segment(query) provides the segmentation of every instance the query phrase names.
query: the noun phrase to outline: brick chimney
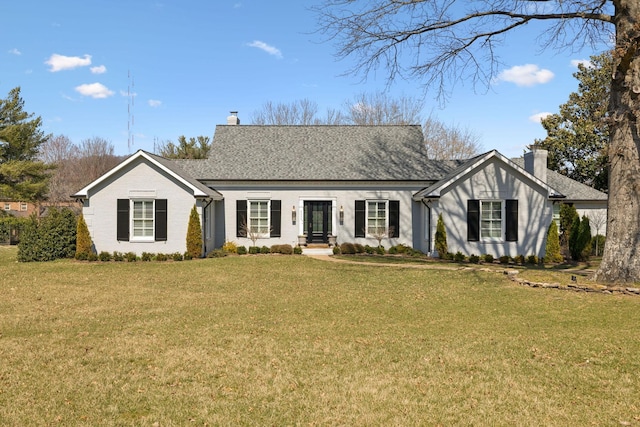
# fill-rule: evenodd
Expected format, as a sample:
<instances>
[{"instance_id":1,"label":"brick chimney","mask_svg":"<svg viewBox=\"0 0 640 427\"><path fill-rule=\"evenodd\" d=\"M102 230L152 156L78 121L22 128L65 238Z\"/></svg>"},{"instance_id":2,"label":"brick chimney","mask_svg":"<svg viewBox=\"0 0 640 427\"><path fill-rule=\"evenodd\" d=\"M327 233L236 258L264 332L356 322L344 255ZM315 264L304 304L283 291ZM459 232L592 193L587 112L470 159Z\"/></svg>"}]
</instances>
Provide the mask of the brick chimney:
<instances>
[{"instance_id":1,"label":"brick chimney","mask_svg":"<svg viewBox=\"0 0 640 427\"><path fill-rule=\"evenodd\" d=\"M240 123L240 121L238 117L238 112L236 111L231 111L230 114L231 115L227 117L227 125L239 125Z\"/></svg>"},{"instance_id":2,"label":"brick chimney","mask_svg":"<svg viewBox=\"0 0 640 427\"><path fill-rule=\"evenodd\" d=\"M525 170L533 175L537 178L546 183L547 181L547 165L548 151L539 147L535 145L530 146L531 151L524 154L524 166Z\"/></svg>"}]
</instances>

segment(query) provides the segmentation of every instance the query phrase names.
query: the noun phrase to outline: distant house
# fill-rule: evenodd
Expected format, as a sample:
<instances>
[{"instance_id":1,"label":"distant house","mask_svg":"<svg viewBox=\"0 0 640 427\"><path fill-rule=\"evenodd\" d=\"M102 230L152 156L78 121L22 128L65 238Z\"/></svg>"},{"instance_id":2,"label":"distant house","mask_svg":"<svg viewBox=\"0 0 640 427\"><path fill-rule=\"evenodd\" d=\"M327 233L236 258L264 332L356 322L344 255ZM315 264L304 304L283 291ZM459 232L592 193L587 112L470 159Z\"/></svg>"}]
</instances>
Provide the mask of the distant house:
<instances>
[{"instance_id":1,"label":"distant house","mask_svg":"<svg viewBox=\"0 0 640 427\"><path fill-rule=\"evenodd\" d=\"M428 253L432 252L437 216L443 213L450 251L468 254L519 255L543 255L547 228L559 211L559 204L569 202L586 212L606 212L607 195L548 170L544 149L528 153L522 162L510 160L494 150L468 160L435 161L427 159L420 125L360 126L240 126L237 116L231 115L226 125L216 126L210 157L205 160L171 160L140 150L72 196L83 202L83 212L97 251L172 253L185 251L189 210L196 205L203 228L203 254L230 241L249 247L255 237L259 246L288 243L294 245L300 240L320 244L351 242L377 246L379 237L385 247L402 243Z\"/></svg>"},{"instance_id":2,"label":"distant house","mask_svg":"<svg viewBox=\"0 0 640 427\"><path fill-rule=\"evenodd\" d=\"M29 217L32 213L37 212L38 208L36 204L29 202L10 200L0 200L0 205L5 213L13 216L20 217Z\"/></svg>"}]
</instances>

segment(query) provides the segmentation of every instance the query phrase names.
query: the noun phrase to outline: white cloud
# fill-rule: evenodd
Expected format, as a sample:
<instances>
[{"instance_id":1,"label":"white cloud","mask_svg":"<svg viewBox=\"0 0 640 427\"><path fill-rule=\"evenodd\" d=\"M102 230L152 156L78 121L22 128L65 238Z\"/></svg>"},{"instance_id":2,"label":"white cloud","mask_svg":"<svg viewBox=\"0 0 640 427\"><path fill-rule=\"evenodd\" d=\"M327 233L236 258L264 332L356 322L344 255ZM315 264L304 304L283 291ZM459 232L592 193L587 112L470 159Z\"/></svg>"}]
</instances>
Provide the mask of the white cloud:
<instances>
[{"instance_id":1,"label":"white cloud","mask_svg":"<svg viewBox=\"0 0 640 427\"><path fill-rule=\"evenodd\" d=\"M23 54L16 48L15 48L8 50L8 53L19 56L19 55Z\"/></svg>"},{"instance_id":2,"label":"white cloud","mask_svg":"<svg viewBox=\"0 0 640 427\"><path fill-rule=\"evenodd\" d=\"M544 69L540 69L536 64L527 64L520 66L515 66L509 69L502 71L498 76L498 80L514 83L518 86L532 86L538 84L543 84L548 82L553 79L554 75L550 70Z\"/></svg>"},{"instance_id":3,"label":"white cloud","mask_svg":"<svg viewBox=\"0 0 640 427\"><path fill-rule=\"evenodd\" d=\"M537 123L541 123L542 119L543 119L552 114L553 113L547 112L541 112L530 116L529 119L531 121Z\"/></svg>"},{"instance_id":4,"label":"white cloud","mask_svg":"<svg viewBox=\"0 0 640 427\"><path fill-rule=\"evenodd\" d=\"M155 100L152 99L148 100L148 105L155 108L155 107L159 107L162 105L162 101L158 100Z\"/></svg>"},{"instance_id":5,"label":"white cloud","mask_svg":"<svg viewBox=\"0 0 640 427\"><path fill-rule=\"evenodd\" d=\"M48 70L51 72L57 72L57 71L73 69L79 67L87 66L91 64L91 55L84 54L84 57L77 57L79 56L72 57L56 54L52 54L51 57L44 63L52 67Z\"/></svg>"},{"instance_id":6,"label":"white cloud","mask_svg":"<svg viewBox=\"0 0 640 427\"><path fill-rule=\"evenodd\" d=\"M593 63L589 60L583 59L573 59L575 60L571 60L571 64L573 67L578 68L579 65L583 65L584 67L589 68L593 67Z\"/></svg>"},{"instance_id":7,"label":"white cloud","mask_svg":"<svg viewBox=\"0 0 640 427\"><path fill-rule=\"evenodd\" d=\"M83 96L87 96L98 99L106 98L115 94L105 86L100 83L93 83L91 84L85 84L75 87L75 90Z\"/></svg>"},{"instance_id":8,"label":"white cloud","mask_svg":"<svg viewBox=\"0 0 640 427\"><path fill-rule=\"evenodd\" d=\"M102 74L106 72L107 71L106 66L102 65L99 66L91 67L90 70L92 74Z\"/></svg>"},{"instance_id":9,"label":"white cloud","mask_svg":"<svg viewBox=\"0 0 640 427\"><path fill-rule=\"evenodd\" d=\"M261 41L257 40L247 44L249 45L247 46L254 47L260 49L269 54L275 56L280 59L283 57L283 56L280 50L273 46L271 46Z\"/></svg>"}]
</instances>

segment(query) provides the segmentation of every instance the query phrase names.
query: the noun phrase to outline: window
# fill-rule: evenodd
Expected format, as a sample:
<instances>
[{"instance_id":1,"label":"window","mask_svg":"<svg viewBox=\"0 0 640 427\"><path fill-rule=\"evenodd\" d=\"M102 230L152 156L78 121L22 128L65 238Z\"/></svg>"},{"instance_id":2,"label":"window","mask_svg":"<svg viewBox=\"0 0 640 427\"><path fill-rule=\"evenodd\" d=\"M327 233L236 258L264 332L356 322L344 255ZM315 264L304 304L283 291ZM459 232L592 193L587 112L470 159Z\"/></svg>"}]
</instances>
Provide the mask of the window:
<instances>
[{"instance_id":1,"label":"window","mask_svg":"<svg viewBox=\"0 0 640 427\"><path fill-rule=\"evenodd\" d=\"M376 234L385 234L387 231L387 201L367 201L367 234L373 235Z\"/></svg>"},{"instance_id":2,"label":"window","mask_svg":"<svg viewBox=\"0 0 640 427\"><path fill-rule=\"evenodd\" d=\"M514 199L510 199L502 201L491 201L467 200L467 241L478 241L482 239L500 239L504 237L504 241L518 241L518 200Z\"/></svg>"},{"instance_id":3,"label":"window","mask_svg":"<svg viewBox=\"0 0 640 427\"><path fill-rule=\"evenodd\" d=\"M167 241L167 199L161 199L147 200L143 199L117 199L117 240L122 241Z\"/></svg>"},{"instance_id":4,"label":"window","mask_svg":"<svg viewBox=\"0 0 640 427\"><path fill-rule=\"evenodd\" d=\"M153 240L154 232L154 200L135 200L131 202L133 207L132 216L132 240Z\"/></svg>"},{"instance_id":5,"label":"window","mask_svg":"<svg viewBox=\"0 0 640 427\"><path fill-rule=\"evenodd\" d=\"M502 202L498 201L481 201L481 225L480 229L481 233L481 238L500 238L502 235Z\"/></svg>"},{"instance_id":6,"label":"window","mask_svg":"<svg viewBox=\"0 0 640 427\"><path fill-rule=\"evenodd\" d=\"M554 202L553 205L553 221L555 221L557 227L559 231L560 229L560 204Z\"/></svg>"},{"instance_id":7,"label":"window","mask_svg":"<svg viewBox=\"0 0 640 427\"><path fill-rule=\"evenodd\" d=\"M397 200L355 200L355 228L354 237L369 237L382 231L388 234L388 237L400 237L400 202Z\"/></svg>"},{"instance_id":8,"label":"window","mask_svg":"<svg viewBox=\"0 0 640 427\"><path fill-rule=\"evenodd\" d=\"M236 200L236 233L237 237L249 237L247 232L254 233L262 238L277 237L281 237L281 200Z\"/></svg>"},{"instance_id":9,"label":"window","mask_svg":"<svg viewBox=\"0 0 640 427\"><path fill-rule=\"evenodd\" d=\"M11 210L11 204L9 202L5 202L4 205L4 210L7 211Z\"/></svg>"},{"instance_id":10,"label":"window","mask_svg":"<svg viewBox=\"0 0 640 427\"><path fill-rule=\"evenodd\" d=\"M20 210L23 211L27 211L28 207L27 203L23 202L20 205Z\"/></svg>"},{"instance_id":11,"label":"window","mask_svg":"<svg viewBox=\"0 0 640 427\"><path fill-rule=\"evenodd\" d=\"M252 231L250 232L266 235L269 233L269 201L250 201L249 218L248 228Z\"/></svg>"}]
</instances>

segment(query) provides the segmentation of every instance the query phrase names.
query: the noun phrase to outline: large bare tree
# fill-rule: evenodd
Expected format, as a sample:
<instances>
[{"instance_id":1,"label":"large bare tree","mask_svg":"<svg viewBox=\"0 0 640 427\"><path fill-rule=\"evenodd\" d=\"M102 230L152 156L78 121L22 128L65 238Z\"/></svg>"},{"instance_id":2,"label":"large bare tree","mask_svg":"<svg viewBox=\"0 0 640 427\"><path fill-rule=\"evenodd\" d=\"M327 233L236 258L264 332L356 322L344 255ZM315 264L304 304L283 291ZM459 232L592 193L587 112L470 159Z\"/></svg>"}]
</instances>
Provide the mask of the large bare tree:
<instances>
[{"instance_id":1,"label":"large bare tree","mask_svg":"<svg viewBox=\"0 0 640 427\"><path fill-rule=\"evenodd\" d=\"M336 43L339 57L356 59L352 72L365 74L380 67L387 69L390 81L399 77L416 79L427 86L437 88L439 96L445 96L452 83L461 80L471 80L474 84L489 85L499 69L500 59L497 53L501 44L508 35L529 24L539 23L544 29L537 40L542 48L578 50L587 44L595 46L613 39L615 44L609 113L610 121L609 162L610 172L607 238L602 262L594 277L599 281L618 282L640 282L640 153L640 134L637 121L640 110L640 2L636 0L326 0L316 8L321 31Z\"/></svg>"},{"instance_id":2,"label":"large bare tree","mask_svg":"<svg viewBox=\"0 0 640 427\"><path fill-rule=\"evenodd\" d=\"M417 124L421 122L421 112L423 105L422 101L415 97L405 96L393 97L384 92L369 93L363 92L356 95L350 100L345 102L345 108L347 111L348 122L357 125L379 125L402 124Z\"/></svg>"},{"instance_id":3,"label":"large bare tree","mask_svg":"<svg viewBox=\"0 0 640 427\"><path fill-rule=\"evenodd\" d=\"M95 137L82 140L79 144L75 144L67 137L63 135L58 135L48 139L40 148L39 159L46 164L53 167L50 178L49 190L46 197L51 204L65 204L72 201L70 195L77 191L115 166L121 161L122 157L114 155L114 145L103 138Z\"/></svg>"},{"instance_id":4,"label":"large bare tree","mask_svg":"<svg viewBox=\"0 0 640 427\"><path fill-rule=\"evenodd\" d=\"M425 121L422 126L428 158L439 160L462 159L468 159L480 153L482 147L479 141L479 136L469 129L456 125L448 125L434 117L430 116Z\"/></svg>"},{"instance_id":5,"label":"large bare tree","mask_svg":"<svg viewBox=\"0 0 640 427\"><path fill-rule=\"evenodd\" d=\"M260 110L254 111L251 117L251 123L257 125L310 125L331 124L335 125L344 123L345 119L342 112L328 108L325 119L319 116L317 103L308 99L301 99L289 103L279 102L281 103L268 102L264 103Z\"/></svg>"}]
</instances>

